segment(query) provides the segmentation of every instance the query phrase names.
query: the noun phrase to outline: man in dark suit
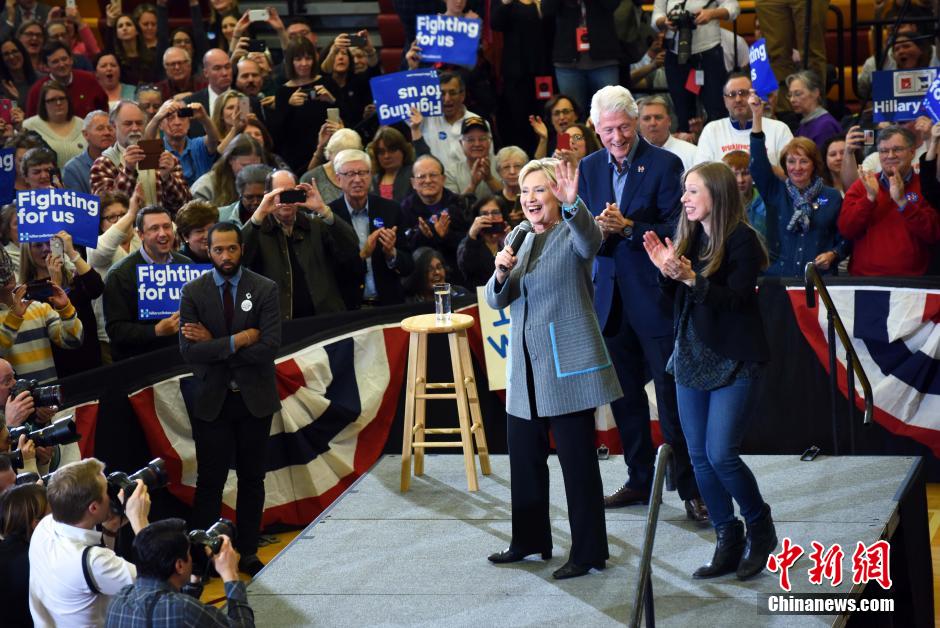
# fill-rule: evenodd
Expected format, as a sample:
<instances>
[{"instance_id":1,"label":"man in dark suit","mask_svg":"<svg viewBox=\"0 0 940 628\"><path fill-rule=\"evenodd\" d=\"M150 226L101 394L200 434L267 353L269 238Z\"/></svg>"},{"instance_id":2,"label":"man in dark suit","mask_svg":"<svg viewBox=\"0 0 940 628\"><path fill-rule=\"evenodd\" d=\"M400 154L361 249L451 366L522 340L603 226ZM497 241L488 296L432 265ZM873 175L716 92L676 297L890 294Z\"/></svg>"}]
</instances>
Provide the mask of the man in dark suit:
<instances>
[{"instance_id":1,"label":"man in dark suit","mask_svg":"<svg viewBox=\"0 0 940 628\"><path fill-rule=\"evenodd\" d=\"M611 404L623 448L630 479L617 491L604 499L608 508L648 502L652 482L654 453L650 433L648 402L644 387L651 374L654 382L660 425L664 438L675 450L675 482L690 518L702 522L707 520L707 512L698 491L679 420L674 379L664 369L674 347L672 303L658 288L658 273L643 249L643 233L654 230L662 239L673 236L678 216L683 166L680 158L643 140L636 132L638 108L630 92L621 86L608 86L598 91L592 99L591 116L604 147L580 162L579 194L603 228L605 243L595 271L595 307L625 396Z\"/></svg>"},{"instance_id":2,"label":"man in dark suit","mask_svg":"<svg viewBox=\"0 0 940 628\"><path fill-rule=\"evenodd\" d=\"M414 271L414 261L407 247L403 231L399 229L401 214L399 205L375 195L368 194L372 172L369 156L361 150L350 149L339 152L333 159L334 168L344 195L329 205L335 215L352 225L359 239L360 257L366 264L364 283L352 294L346 294L347 303L354 307L359 305L372 306L398 304L404 301L401 279Z\"/></svg>"},{"instance_id":3,"label":"man in dark suit","mask_svg":"<svg viewBox=\"0 0 940 628\"><path fill-rule=\"evenodd\" d=\"M264 566L256 554L264 503L265 453L273 415L281 406L276 384L274 359L282 341L277 287L274 282L241 266L242 244L240 231L232 223L218 223L209 231L208 240L213 270L184 285L180 306L180 350L185 361L192 365L195 383L194 400L190 413L198 467L198 472L191 526L205 529L219 518L223 489L233 455L238 482L236 511L238 520L236 547L241 555L239 568L253 576Z\"/></svg>"},{"instance_id":4,"label":"man in dark suit","mask_svg":"<svg viewBox=\"0 0 940 628\"><path fill-rule=\"evenodd\" d=\"M233 74L231 61L227 52L217 48L212 48L203 55L203 74L208 86L193 93L184 99L187 104L200 103L211 118L216 99L232 87ZM249 97L251 111L260 120L264 121L264 113L259 101L256 97ZM205 130L202 124L197 121L192 120L189 131L189 138L205 135Z\"/></svg>"},{"instance_id":5,"label":"man in dark suit","mask_svg":"<svg viewBox=\"0 0 940 628\"><path fill-rule=\"evenodd\" d=\"M162 348L175 345L179 324L179 312L163 320L138 320L138 302L137 265L149 264L193 263L190 259L172 250L174 242L173 223L169 213L164 207L153 205L136 210L137 196L130 200L136 212L135 225L142 244L139 250L127 256L112 267L106 276L103 297L103 306L107 333L110 340L113 361L117 361Z\"/></svg>"},{"instance_id":6,"label":"man in dark suit","mask_svg":"<svg viewBox=\"0 0 940 628\"><path fill-rule=\"evenodd\" d=\"M19 0L14 3L6 2L6 9L4 13L4 20L0 21L0 41L9 40L24 22L36 21L43 28L48 18L51 9L49 5L32 0Z\"/></svg>"}]
</instances>

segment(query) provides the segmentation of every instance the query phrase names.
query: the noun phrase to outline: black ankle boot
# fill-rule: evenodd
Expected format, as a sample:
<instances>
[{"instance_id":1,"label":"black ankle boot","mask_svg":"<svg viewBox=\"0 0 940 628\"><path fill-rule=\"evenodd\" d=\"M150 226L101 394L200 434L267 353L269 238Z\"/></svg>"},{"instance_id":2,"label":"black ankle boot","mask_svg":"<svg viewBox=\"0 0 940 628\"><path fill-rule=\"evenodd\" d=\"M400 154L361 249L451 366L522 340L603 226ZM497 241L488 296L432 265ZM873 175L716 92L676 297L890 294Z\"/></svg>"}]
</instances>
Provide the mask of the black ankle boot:
<instances>
[{"instance_id":1,"label":"black ankle boot","mask_svg":"<svg viewBox=\"0 0 940 628\"><path fill-rule=\"evenodd\" d=\"M735 520L716 529L717 542L712 560L707 564L699 568L693 573L693 577L702 579L715 577L733 572L738 566L744 547L744 526L740 520Z\"/></svg>"},{"instance_id":2,"label":"black ankle boot","mask_svg":"<svg viewBox=\"0 0 940 628\"><path fill-rule=\"evenodd\" d=\"M737 570L737 577L741 580L745 580L759 573L764 569L768 557L776 547L778 540L769 505L765 504L762 515L754 522L747 525L747 529L744 552Z\"/></svg>"}]
</instances>

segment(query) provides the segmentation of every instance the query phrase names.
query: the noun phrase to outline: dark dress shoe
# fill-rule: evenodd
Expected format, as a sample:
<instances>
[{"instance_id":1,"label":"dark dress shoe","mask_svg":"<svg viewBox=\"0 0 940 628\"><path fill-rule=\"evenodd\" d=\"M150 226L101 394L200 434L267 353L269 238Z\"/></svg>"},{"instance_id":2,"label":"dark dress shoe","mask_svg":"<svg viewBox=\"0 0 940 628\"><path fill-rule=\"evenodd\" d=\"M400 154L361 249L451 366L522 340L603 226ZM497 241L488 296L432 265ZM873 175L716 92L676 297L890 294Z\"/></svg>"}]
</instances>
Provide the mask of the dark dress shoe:
<instances>
[{"instance_id":1,"label":"dark dress shoe","mask_svg":"<svg viewBox=\"0 0 940 628\"><path fill-rule=\"evenodd\" d=\"M690 520L700 523L708 523L710 519L707 508L704 502L699 496L685 501L685 506L687 517Z\"/></svg>"},{"instance_id":2,"label":"dark dress shoe","mask_svg":"<svg viewBox=\"0 0 940 628\"><path fill-rule=\"evenodd\" d=\"M747 529L744 552L737 568L737 577L741 580L745 580L763 571L769 555L776 548L778 540L769 505L765 504L763 512L759 519L747 525Z\"/></svg>"},{"instance_id":3,"label":"dark dress shoe","mask_svg":"<svg viewBox=\"0 0 940 628\"><path fill-rule=\"evenodd\" d=\"M717 541L713 557L710 562L696 570L693 574L693 578L702 579L715 577L734 572L738 567L744 548L744 526L740 520L735 519L732 523L722 526L716 530Z\"/></svg>"},{"instance_id":4,"label":"dark dress shoe","mask_svg":"<svg viewBox=\"0 0 940 628\"><path fill-rule=\"evenodd\" d=\"M264 563L258 558L257 554L252 554L250 555L242 556L239 561L238 567L241 572L249 574L252 578L253 577L264 568Z\"/></svg>"},{"instance_id":5,"label":"dark dress shoe","mask_svg":"<svg viewBox=\"0 0 940 628\"><path fill-rule=\"evenodd\" d=\"M560 568L552 573L553 578L558 580L579 577L587 574L593 568L600 570L604 569L606 565L606 560L596 564L580 565L569 560Z\"/></svg>"},{"instance_id":6,"label":"dark dress shoe","mask_svg":"<svg viewBox=\"0 0 940 628\"><path fill-rule=\"evenodd\" d=\"M616 508L640 504L648 504L649 500L649 491L642 492L625 485L611 495L605 496L604 501L605 508Z\"/></svg>"},{"instance_id":7,"label":"dark dress shoe","mask_svg":"<svg viewBox=\"0 0 940 628\"><path fill-rule=\"evenodd\" d=\"M537 550L529 552L514 549L510 547L500 552L492 554L488 557L489 561L495 564L518 562L533 554L540 553L542 560L549 560L552 556L551 549L540 551Z\"/></svg>"}]
</instances>

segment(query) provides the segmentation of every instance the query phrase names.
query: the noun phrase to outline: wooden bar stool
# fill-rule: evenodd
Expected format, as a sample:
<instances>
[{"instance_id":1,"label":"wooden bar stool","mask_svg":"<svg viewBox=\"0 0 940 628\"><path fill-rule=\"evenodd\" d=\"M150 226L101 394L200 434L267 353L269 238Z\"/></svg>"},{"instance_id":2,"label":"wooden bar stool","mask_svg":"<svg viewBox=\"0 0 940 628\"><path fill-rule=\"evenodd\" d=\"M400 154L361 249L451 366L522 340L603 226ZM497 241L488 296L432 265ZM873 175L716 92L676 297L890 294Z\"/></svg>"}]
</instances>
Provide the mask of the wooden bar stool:
<instances>
[{"instance_id":1,"label":"wooden bar stool","mask_svg":"<svg viewBox=\"0 0 940 628\"><path fill-rule=\"evenodd\" d=\"M401 328L410 333L409 353L403 436L401 492L409 490L411 475L411 459L414 452L414 475L424 475L424 448L462 448L469 491L478 491L472 435L476 442L482 473L487 476L491 472L483 423L466 330L473 325L474 319L470 315L453 313L449 324L437 324L435 314L412 316L401 321ZM454 382L427 383L427 334L448 334ZM430 399L452 399L456 401L459 427L450 428L425 428L426 401ZM460 434L460 441L425 441L426 434ZM454 389L453 393L428 393L427 390Z\"/></svg>"}]
</instances>

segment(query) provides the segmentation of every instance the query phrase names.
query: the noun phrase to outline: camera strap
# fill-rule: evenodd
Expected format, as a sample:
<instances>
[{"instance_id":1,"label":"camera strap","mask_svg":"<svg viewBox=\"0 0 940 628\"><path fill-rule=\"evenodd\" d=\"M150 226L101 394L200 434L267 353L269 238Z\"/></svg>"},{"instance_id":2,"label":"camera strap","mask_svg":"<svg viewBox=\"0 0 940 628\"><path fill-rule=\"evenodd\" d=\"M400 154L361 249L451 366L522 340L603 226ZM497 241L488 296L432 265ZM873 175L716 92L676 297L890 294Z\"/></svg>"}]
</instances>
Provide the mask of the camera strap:
<instances>
[{"instance_id":1,"label":"camera strap","mask_svg":"<svg viewBox=\"0 0 940 628\"><path fill-rule=\"evenodd\" d=\"M99 546L86 546L82 553L82 570L87 587L95 594L100 596L101 592L96 585L92 577L88 559L88 555L91 549Z\"/></svg>"},{"instance_id":2,"label":"camera strap","mask_svg":"<svg viewBox=\"0 0 940 628\"><path fill-rule=\"evenodd\" d=\"M146 628L151 628L153 621L153 614L154 614L156 605L159 600L167 591L162 590L158 590L149 600L146 606L146 622L145 624Z\"/></svg>"}]
</instances>

